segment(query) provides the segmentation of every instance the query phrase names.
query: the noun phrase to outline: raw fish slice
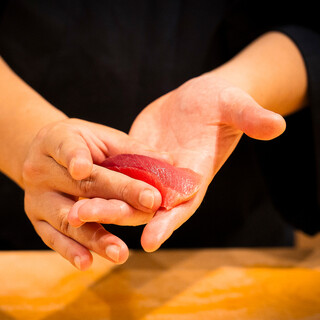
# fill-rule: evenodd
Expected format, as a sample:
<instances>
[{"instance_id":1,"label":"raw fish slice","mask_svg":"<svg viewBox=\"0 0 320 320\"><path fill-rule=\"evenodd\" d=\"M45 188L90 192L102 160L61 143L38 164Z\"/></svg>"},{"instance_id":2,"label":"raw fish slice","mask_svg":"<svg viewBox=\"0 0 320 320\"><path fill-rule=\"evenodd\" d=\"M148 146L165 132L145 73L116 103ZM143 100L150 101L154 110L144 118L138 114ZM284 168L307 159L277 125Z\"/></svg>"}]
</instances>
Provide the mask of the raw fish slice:
<instances>
[{"instance_id":1,"label":"raw fish slice","mask_svg":"<svg viewBox=\"0 0 320 320\"><path fill-rule=\"evenodd\" d=\"M114 171L122 173L136 179L141 180L153 186L158 189L162 196L162 202L161 206L169 210L170 209L188 200L193 197L200 187L201 176L195 172L189 169L176 167L164 161L142 155L134 154L121 154L116 156L108 158L103 162L100 165Z\"/></svg>"}]
</instances>

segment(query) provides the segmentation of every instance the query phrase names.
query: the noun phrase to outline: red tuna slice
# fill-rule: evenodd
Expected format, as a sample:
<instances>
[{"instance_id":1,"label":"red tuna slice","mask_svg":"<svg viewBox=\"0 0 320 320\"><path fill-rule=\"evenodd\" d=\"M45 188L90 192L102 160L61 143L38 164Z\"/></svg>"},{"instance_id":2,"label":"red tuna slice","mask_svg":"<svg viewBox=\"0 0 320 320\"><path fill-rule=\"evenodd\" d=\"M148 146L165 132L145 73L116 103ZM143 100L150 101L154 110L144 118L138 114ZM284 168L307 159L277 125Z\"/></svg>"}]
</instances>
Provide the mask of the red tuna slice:
<instances>
[{"instance_id":1,"label":"red tuna slice","mask_svg":"<svg viewBox=\"0 0 320 320\"><path fill-rule=\"evenodd\" d=\"M122 173L135 179L141 180L153 186L158 189L162 196L162 202L161 206L168 210L192 198L199 189L200 187L201 176L195 172L189 169L176 167L164 161L142 155L134 154L122 154L108 158L103 162L100 165L108 169Z\"/></svg>"}]
</instances>

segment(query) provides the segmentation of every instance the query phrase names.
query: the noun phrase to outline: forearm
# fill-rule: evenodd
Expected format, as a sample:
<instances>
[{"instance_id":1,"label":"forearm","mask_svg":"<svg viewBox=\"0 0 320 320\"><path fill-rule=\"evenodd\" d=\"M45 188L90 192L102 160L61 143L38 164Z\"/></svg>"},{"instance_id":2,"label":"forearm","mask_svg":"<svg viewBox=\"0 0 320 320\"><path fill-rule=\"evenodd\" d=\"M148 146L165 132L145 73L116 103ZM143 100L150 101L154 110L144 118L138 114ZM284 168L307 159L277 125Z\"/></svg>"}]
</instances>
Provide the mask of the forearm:
<instances>
[{"instance_id":1,"label":"forearm","mask_svg":"<svg viewBox=\"0 0 320 320\"><path fill-rule=\"evenodd\" d=\"M285 116L295 112L302 108L306 105L307 97L307 75L305 65L302 57L298 49L291 39L285 35L279 32L270 32L263 35L250 44L231 60L211 72L212 75L217 75L225 79L249 93L261 106Z\"/></svg>"},{"instance_id":2,"label":"forearm","mask_svg":"<svg viewBox=\"0 0 320 320\"><path fill-rule=\"evenodd\" d=\"M0 57L0 151L0 170L22 187L23 187L22 174L22 167L31 143L35 136L42 127L49 123L67 118L62 112L55 108L16 75Z\"/></svg>"}]
</instances>

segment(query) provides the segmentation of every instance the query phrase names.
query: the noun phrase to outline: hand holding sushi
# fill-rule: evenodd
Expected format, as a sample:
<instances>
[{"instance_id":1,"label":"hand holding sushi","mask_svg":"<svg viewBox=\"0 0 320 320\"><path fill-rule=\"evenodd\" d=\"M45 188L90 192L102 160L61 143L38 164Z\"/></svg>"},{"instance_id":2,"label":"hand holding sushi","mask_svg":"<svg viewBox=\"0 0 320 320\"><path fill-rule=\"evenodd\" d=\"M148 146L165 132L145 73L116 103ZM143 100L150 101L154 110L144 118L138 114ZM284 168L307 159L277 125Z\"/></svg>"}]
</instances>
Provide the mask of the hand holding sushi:
<instances>
[{"instance_id":1,"label":"hand holding sushi","mask_svg":"<svg viewBox=\"0 0 320 320\"><path fill-rule=\"evenodd\" d=\"M68 214L71 209L76 210L80 206L84 207L84 212L88 213L85 204L88 200L92 204L91 208L97 216L103 211L106 223L116 223L120 225L139 225L148 222L161 203L161 196L158 190L150 185L96 165L108 156L119 153L136 151L154 156L153 152L125 134L114 129L76 119L68 119L53 123L41 129L31 145L29 152L24 164L23 178L25 193L25 210L36 231L47 245L61 254L80 269L85 269L91 264L92 256L89 249L116 263L123 263L128 258L128 248L122 240L107 231L99 224L95 222L91 212L91 223L85 224L81 221L76 228L70 226L69 220L77 224L70 213L68 221ZM84 199L77 201L79 197Z\"/></svg>"},{"instance_id":2,"label":"hand holding sushi","mask_svg":"<svg viewBox=\"0 0 320 320\"><path fill-rule=\"evenodd\" d=\"M189 81L177 89L162 97L151 104L140 114L133 124L130 135L153 147L171 154L175 166L188 168L198 173L203 177L201 186L194 198L170 210L160 209L144 229L141 241L143 248L147 251L154 251L170 236L172 232L190 217L200 205L204 197L208 186L217 172L235 148L241 137L243 132L253 138L265 140L274 138L282 133L285 128L284 119L279 115L265 109L258 105L247 93L218 77L205 75Z\"/></svg>"},{"instance_id":3,"label":"hand holding sushi","mask_svg":"<svg viewBox=\"0 0 320 320\"><path fill-rule=\"evenodd\" d=\"M145 108L136 119L130 131L130 135L159 150L169 152L172 156L174 165L191 169L203 176L200 189L194 198L170 210L160 209L146 226L143 232L141 240L143 248L147 251L153 251L159 248L163 242L195 212L203 200L208 186L218 171L233 151L240 139L243 133L254 139L269 140L278 137L285 129L285 119L280 115L287 115L305 106L306 88L306 74L302 57L292 41L284 35L276 32L270 32L255 41L233 59L211 72L190 80L179 87L158 99Z\"/></svg>"},{"instance_id":4,"label":"hand holding sushi","mask_svg":"<svg viewBox=\"0 0 320 320\"><path fill-rule=\"evenodd\" d=\"M141 112L133 123L129 136L114 129L80 120L71 119L50 104L25 83L0 59L0 83L3 100L0 119L1 137L0 170L25 190L25 210L37 232L46 244L82 270L90 266L92 259L91 250L115 262L122 263L128 258L128 248L120 239L106 231L98 222L134 225L147 223L140 242L146 251L155 251L179 227L193 214L202 202L209 184L237 145L243 133L255 139L267 140L275 138L285 130L285 122L281 115L287 115L303 107L306 101L307 78L304 63L299 51L290 39L283 34L271 32L256 40L231 60L215 70L191 80L152 103ZM151 185L96 165L109 156L126 153L135 153L161 158L159 152L165 152L163 158L168 160L168 154L173 165L191 170L201 177L200 185L193 197L172 208L160 208L162 201L159 191Z\"/></svg>"},{"instance_id":5,"label":"hand holding sushi","mask_svg":"<svg viewBox=\"0 0 320 320\"><path fill-rule=\"evenodd\" d=\"M162 157L124 133L108 127L76 119L70 119L62 112L53 106L32 89L9 68L0 57L0 85L2 96L0 123L1 139L0 170L18 184L25 192L25 210L36 231L46 244L68 260L74 265L82 270L90 266L92 259L91 250L112 261L122 263L128 258L128 247L117 237L109 233L99 224L94 222L75 228L69 224L68 215L70 210L79 198L93 197L92 201L97 214L100 209L109 214L110 223L137 225L147 223L161 204L161 196L158 190L150 185L94 165L111 155L135 151L149 156ZM77 202L84 204L86 199Z\"/></svg>"}]
</instances>

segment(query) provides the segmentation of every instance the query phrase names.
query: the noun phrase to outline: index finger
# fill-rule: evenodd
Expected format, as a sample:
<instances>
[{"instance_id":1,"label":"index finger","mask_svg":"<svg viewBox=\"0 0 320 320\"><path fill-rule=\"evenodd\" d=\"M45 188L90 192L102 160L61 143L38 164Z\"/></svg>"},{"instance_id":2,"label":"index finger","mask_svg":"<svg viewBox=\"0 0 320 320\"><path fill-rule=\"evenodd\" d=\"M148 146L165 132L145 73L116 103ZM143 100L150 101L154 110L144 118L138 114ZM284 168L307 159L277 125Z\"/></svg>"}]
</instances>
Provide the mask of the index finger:
<instances>
[{"instance_id":1,"label":"index finger","mask_svg":"<svg viewBox=\"0 0 320 320\"><path fill-rule=\"evenodd\" d=\"M153 213L160 207L162 200L160 192L154 187L142 181L134 179L125 175L94 164L90 176L79 181L73 179L68 172L66 168L56 163L56 161L50 157L46 157L41 163L39 170L50 174L51 179L47 179L47 187L65 194L71 195L76 197L89 198L117 199L125 202L137 209L146 212Z\"/></svg>"}]
</instances>

